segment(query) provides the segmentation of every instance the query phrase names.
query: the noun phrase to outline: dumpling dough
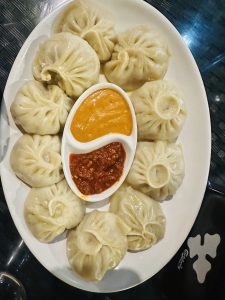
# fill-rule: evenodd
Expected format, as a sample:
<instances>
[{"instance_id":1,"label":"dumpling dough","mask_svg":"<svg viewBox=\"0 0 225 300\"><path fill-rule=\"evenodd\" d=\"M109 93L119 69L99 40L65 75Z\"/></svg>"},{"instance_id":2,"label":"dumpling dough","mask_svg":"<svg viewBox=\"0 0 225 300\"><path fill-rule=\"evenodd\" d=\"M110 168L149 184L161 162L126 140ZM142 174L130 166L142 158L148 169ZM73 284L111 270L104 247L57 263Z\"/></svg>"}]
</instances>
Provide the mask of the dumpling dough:
<instances>
[{"instance_id":1,"label":"dumpling dough","mask_svg":"<svg viewBox=\"0 0 225 300\"><path fill-rule=\"evenodd\" d=\"M75 98L79 96L90 86L98 82L100 66L99 60L95 52L86 41L70 33L58 33L46 40L40 47L33 63L33 76L39 81L47 82L49 84L56 84L66 92L71 97Z\"/></svg>"},{"instance_id":2,"label":"dumpling dough","mask_svg":"<svg viewBox=\"0 0 225 300\"><path fill-rule=\"evenodd\" d=\"M135 157L131 168L126 179L128 183L138 190L150 196L156 200L164 200L173 196L181 184L184 177L184 159L181 145L164 141L159 141L155 142L138 142Z\"/></svg>"},{"instance_id":3,"label":"dumpling dough","mask_svg":"<svg viewBox=\"0 0 225 300\"><path fill-rule=\"evenodd\" d=\"M127 91L138 88L147 81L153 80L162 79L167 71L169 59L169 51L165 42L159 33L152 27L145 25L140 25L130 29L118 35L116 44L115 45L111 60L104 65L104 72L108 80L120 86Z\"/></svg>"},{"instance_id":4,"label":"dumpling dough","mask_svg":"<svg viewBox=\"0 0 225 300\"><path fill-rule=\"evenodd\" d=\"M43 83L33 80L24 84L17 94L15 99L11 106L11 112L16 124L21 126L27 133L44 135L51 134L57 134L65 124L68 114L74 102L56 85L44 85Z\"/></svg>"},{"instance_id":5,"label":"dumpling dough","mask_svg":"<svg viewBox=\"0 0 225 300\"><path fill-rule=\"evenodd\" d=\"M128 233L128 250L134 251L138 251L146 249L153 245L164 236L165 228L165 218L159 203L142 193L133 189L132 187L124 184L110 197L110 211L118 215L132 230Z\"/></svg>"},{"instance_id":6,"label":"dumpling dough","mask_svg":"<svg viewBox=\"0 0 225 300\"><path fill-rule=\"evenodd\" d=\"M124 256L127 250L127 239L126 235L130 229L119 217L112 213L97 211L96 210L87 214L79 225L76 230L73 230L69 233L67 243L67 254L69 262L73 270L79 274L83 279L94 281L98 281L102 279L107 270L111 269L117 266Z\"/></svg>"},{"instance_id":7,"label":"dumpling dough","mask_svg":"<svg viewBox=\"0 0 225 300\"><path fill-rule=\"evenodd\" d=\"M90 1L76 1L67 6L63 13L59 17L54 29L55 32L69 32L73 34L77 35L81 37L89 43L91 47L95 50L99 58L102 62L110 59L114 46L115 33L114 28L114 23L111 19L109 13L99 8L96 8L96 3L90 3Z\"/></svg>"},{"instance_id":8,"label":"dumpling dough","mask_svg":"<svg viewBox=\"0 0 225 300\"><path fill-rule=\"evenodd\" d=\"M25 202L24 209L24 214L26 222L33 235L42 242L50 242L56 237L62 233L67 229L70 229L78 225L84 216L85 211L85 207L83 201L74 194L70 189L66 181L64 180L57 183L57 184L42 188L32 188Z\"/></svg>"},{"instance_id":9,"label":"dumpling dough","mask_svg":"<svg viewBox=\"0 0 225 300\"><path fill-rule=\"evenodd\" d=\"M25 134L19 138L13 147L10 158L11 166L16 175L27 184L33 187L43 187L51 185L60 181L64 177L62 167L60 151L61 145L60 138L57 136L53 136L47 135L43 136L37 135L29 135Z\"/></svg>"},{"instance_id":10,"label":"dumpling dough","mask_svg":"<svg viewBox=\"0 0 225 300\"><path fill-rule=\"evenodd\" d=\"M157 80L159 81L147 82L143 86L132 93L131 98L135 111L136 115L138 130L138 140L174 140L179 134L183 126L186 116L186 110L182 98L176 88L170 82L162 80Z\"/></svg>"}]
</instances>

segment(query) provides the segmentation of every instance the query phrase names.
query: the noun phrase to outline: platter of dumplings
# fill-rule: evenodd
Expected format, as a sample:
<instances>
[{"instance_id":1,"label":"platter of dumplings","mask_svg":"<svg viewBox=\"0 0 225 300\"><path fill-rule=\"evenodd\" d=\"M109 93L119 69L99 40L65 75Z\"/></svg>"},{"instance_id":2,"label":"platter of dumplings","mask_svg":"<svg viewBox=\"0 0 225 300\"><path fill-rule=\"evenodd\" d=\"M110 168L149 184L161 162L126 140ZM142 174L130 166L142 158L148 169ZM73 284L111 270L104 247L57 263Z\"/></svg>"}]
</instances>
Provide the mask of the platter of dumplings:
<instances>
[{"instance_id":1,"label":"platter of dumplings","mask_svg":"<svg viewBox=\"0 0 225 300\"><path fill-rule=\"evenodd\" d=\"M6 154L1 164L1 179L7 203L14 222L25 243L42 265L58 278L75 287L92 292L115 292L133 287L152 277L172 258L184 241L194 222L202 202L207 181L210 161L210 123L207 99L201 77L194 59L179 34L170 22L153 7L141 0L108 0L104 1L80 0L64 4L44 19L32 32L21 49L11 70L4 93L4 98L8 122L4 128L4 147Z\"/></svg>"}]
</instances>

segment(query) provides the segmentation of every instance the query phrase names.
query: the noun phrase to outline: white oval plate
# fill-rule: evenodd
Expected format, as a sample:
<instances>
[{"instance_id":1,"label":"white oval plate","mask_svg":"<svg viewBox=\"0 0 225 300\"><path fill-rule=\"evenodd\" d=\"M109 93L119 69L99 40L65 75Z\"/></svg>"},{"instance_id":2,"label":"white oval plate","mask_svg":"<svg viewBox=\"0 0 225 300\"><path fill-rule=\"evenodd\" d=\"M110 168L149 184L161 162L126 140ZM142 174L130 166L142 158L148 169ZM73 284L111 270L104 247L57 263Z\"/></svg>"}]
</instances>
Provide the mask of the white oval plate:
<instances>
[{"instance_id":1,"label":"white oval plate","mask_svg":"<svg viewBox=\"0 0 225 300\"><path fill-rule=\"evenodd\" d=\"M166 78L173 81L182 91L188 111L188 117L179 139L183 146L186 165L186 174L182 185L171 201L164 202L162 206L167 220L165 236L160 242L148 250L137 253L128 253L116 269L109 271L101 282L97 284L84 281L74 274L69 268L66 256L66 240L62 239L50 244L42 244L33 237L26 226L23 215L23 204L30 189L18 179L11 170L9 162L9 156L12 146L21 134L15 125L9 111L10 106L19 87L28 79L32 78L31 66L34 55L40 42L45 38L50 35L53 22L63 6L54 11L35 28L22 47L14 63L7 82L4 94L10 125L10 143L1 167L1 179L7 203L14 222L21 236L31 251L45 268L57 277L70 285L84 290L96 292L113 292L123 290L137 285L151 277L161 269L172 258L184 241L190 230L195 220L202 202L207 181L210 161L211 139L210 120L206 95L200 73L192 56L179 34L167 19L153 7L141 0L102 0L102 4L112 11L116 24L116 30L119 32L137 24L150 22L161 30L168 40L172 55Z\"/></svg>"}]
</instances>

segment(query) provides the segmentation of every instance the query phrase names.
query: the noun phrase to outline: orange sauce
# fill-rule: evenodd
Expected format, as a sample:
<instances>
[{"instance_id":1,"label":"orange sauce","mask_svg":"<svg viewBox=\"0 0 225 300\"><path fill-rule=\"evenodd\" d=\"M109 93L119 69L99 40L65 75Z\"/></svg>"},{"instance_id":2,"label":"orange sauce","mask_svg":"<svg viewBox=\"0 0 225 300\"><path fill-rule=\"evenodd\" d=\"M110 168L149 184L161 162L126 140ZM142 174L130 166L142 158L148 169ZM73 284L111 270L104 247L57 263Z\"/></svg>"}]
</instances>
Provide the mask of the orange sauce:
<instances>
[{"instance_id":1,"label":"orange sauce","mask_svg":"<svg viewBox=\"0 0 225 300\"><path fill-rule=\"evenodd\" d=\"M126 135L130 135L132 131L132 117L130 109L126 101L121 94L116 91L112 89L101 89L96 91L87 97L81 104L78 108L73 118L71 125L71 132L75 139L81 142L88 142L110 133L118 133Z\"/></svg>"}]
</instances>

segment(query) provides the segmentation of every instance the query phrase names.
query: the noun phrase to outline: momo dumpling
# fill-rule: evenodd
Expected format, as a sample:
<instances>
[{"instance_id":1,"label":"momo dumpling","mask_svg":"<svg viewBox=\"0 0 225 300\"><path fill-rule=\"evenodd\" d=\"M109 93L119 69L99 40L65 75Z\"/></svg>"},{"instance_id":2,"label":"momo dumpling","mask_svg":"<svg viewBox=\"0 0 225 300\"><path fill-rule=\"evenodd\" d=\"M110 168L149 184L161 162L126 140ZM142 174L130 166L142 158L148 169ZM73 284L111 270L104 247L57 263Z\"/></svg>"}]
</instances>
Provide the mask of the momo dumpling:
<instances>
[{"instance_id":1,"label":"momo dumpling","mask_svg":"<svg viewBox=\"0 0 225 300\"><path fill-rule=\"evenodd\" d=\"M133 163L126 179L128 183L136 189L150 196L156 200L162 200L169 199L177 191L183 180L185 174L183 153L181 145L164 141L158 141L156 142L138 142L135 157Z\"/></svg>"},{"instance_id":2,"label":"momo dumpling","mask_svg":"<svg viewBox=\"0 0 225 300\"><path fill-rule=\"evenodd\" d=\"M80 96L84 91L92 85L98 82L100 66L99 60L95 52L88 43L81 38L70 33L58 33L47 39L40 47L35 57L33 64L33 74L36 80L45 82L49 84L56 84L66 92L66 94L73 98Z\"/></svg>"},{"instance_id":3,"label":"momo dumpling","mask_svg":"<svg viewBox=\"0 0 225 300\"><path fill-rule=\"evenodd\" d=\"M47 187L39 188L32 188L28 195L24 205L24 213L25 219L29 229L36 238L42 242L51 242L56 237L62 233L67 229L71 229L79 224L84 216L85 211L85 207L83 201L74 194L69 187L66 181L64 179L58 183Z\"/></svg>"},{"instance_id":4,"label":"momo dumpling","mask_svg":"<svg viewBox=\"0 0 225 300\"><path fill-rule=\"evenodd\" d=\"M16 124L22 127L27 133L44 135L51 134L57 134L62 128L65 124L68 114L74 102L56 85L44 85L43 83L33 80L24 84L17 94L15 99L11 106L11 113L14 119Z\"/></svg>"},{"instance_id":5,"label":"momo dumpling","mask_svg":"<svg viewBox=\"0 0 225 300\"><path fill-rule=\"evenodd\" d=\"M139 88L143 84L147 81L162 79L167 71L170 54L166 43L162 37L155 28L143 25L139 25L124 32L119 34L117 38L111 59L104 66L104 72L108 80L118 85L127 91Z\"/></svg>"},{"instance_id":6,"label":"momo dumpling","mask_svg":"<svg viewBox=\"0 0 225 300\"><path fill-rule=\"evenodd\" d=\"M77 228L69 232L67 243L67 254L69 262L73 270L83 278L92 281L98 281L102 279L107 270L111 269L117 266L124 256L127 250L127 234L130 229L119 217L112 213L108 212L103 212L95 210L87 214Z\"/></svg>"},{"instance_id":7,"label":"momo dumpling","mask_svg":"<svg viewBox=\"0 0 225 300\"><path fill-rule=\"evenodd\" d=\"M78 36L79 36L88 42L91 47L95 50L99 58L102 62L109 60L111 56L114 46L115 33L114 28L114 23L111 18L108 12L96 7L96 3L90 3L90 1L76 1L67 6L66 8L59 17L54 27L54 32L69 32Z\"/></svg>"},{"instance_id":8,"label":"momo dumpling","mask_svg":"<svg viewBox=\"0 0 225 300\"><path fill-rule=\"evenodd\" d=\"M180 94L175 87L170 82L162 80L147 82L143 86L132 93L131 98L135 110L138 129L138 140L168 140L172 141L178 136L183 126L186 116L186 110L184 103Z\"/></svg>"},{"instance_id":9,"label":"momo dumpling","mask_svg":"<svg viewBox=\"0 0 225 300\"><path fill-rule=\"evenodd\" d=\"M32 187L43 187L48 186L54 184L58 182L64 177L62 168L61 157L60 150L61 152L61 142L59 136L54 136L46 135L42 136L38 135L30 135L26 134L21 136L14 146L11 152L10 160L11 166L16 175L24 182Z\"/></svg>"},{"instance_id":10,"label":"momo dumpling","mask_svg":"<svg viewBox=\"0 0 225 300\"><path fill-rule=\"evenodd\" d=\"M139 251L144 250L152 246L164 236L165 228L165 217L161 208L160 204L146 195L134 189L130 186L123 184L110 198L110 211L118 215L131 229L127 235L128 241L128 250L133 251Z\"/></svg>"}]
</instances>

